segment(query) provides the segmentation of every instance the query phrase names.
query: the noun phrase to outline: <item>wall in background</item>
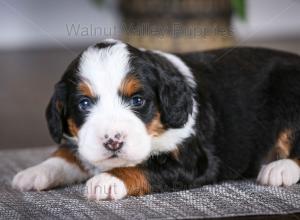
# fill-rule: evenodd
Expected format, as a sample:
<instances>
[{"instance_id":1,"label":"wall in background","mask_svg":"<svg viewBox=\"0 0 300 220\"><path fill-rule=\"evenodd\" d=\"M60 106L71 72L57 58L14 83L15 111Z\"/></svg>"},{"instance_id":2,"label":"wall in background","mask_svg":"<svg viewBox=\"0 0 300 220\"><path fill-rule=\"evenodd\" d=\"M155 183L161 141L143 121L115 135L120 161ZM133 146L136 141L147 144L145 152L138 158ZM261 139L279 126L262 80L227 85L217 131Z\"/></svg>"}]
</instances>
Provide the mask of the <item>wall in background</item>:
<instances>
[{"instance_id":1,"label":"wall in background","mask_svg":"<svg viewBox=\"0 0 300 220\"><path fill-rule=\"evenodd\" d=\"M98 41L103 38L112 37L104 32L119 25L119 14L118 14L115 0L103 0L100 6L91 0L53 0L49 1L45 0L0 0L0 25L1 29L0 46L0 50L40 48L46 47L67 48L85 46ZM103 30L103 34L96 32L99 34L85 34L84 29L88 28L89 31L94 28L101 27ZM80 26L78 34L69 34L68 30L73 24L76 28Z\"/></svg>"},{"instance_id":2,"label":"wall in background","mask_svg":"<svg viewBox=\"0 0 300 220\"><path fill-rule=\"evenodd\" d=\"M116 6L118 0L103 0L99 6L93 0L53 0L49 1L45 0L0 0L0 25L1 29L0 46L0 50L48 47L70 48L75 47L85 46L98 41L103 38L114 37L119 37L121 20ZM237 33L238 39L247 40L256 40L270 38L300 38L300 1L296 0L247 0L247 11L248 19L245 23L234 19L234 23L233 30ZM66 26L70 27L73 23L77 28L80 24L80 30L78 35L73 34L69 35ZM97 33L86 36L83 32L86 26L90 32L98 28ZM98 30L102 28L102 34Z\"/></svg>"},{"instance_id":3,"label":"wall in background","mask_svg":"<svg viewBox=\"0 0 300 220\"><path fill-rule=\"evenodd\" d=\"M242 21L238 19L233 19L233 29L238 39L244 41L274 40L279 39L293 39L297 38L300 39L300 1L296 0L249 0L246 2L247 10L246 12L247 16L247 21Z\"/></svg>"},{"instance_id":4,"label":"wall in background","mask_svg":"<svg viewBox=\"0 0 300 220\"><path fill-rule=\"evenodd\" d=\"M69 63L76 57L81 49L104 38L111 37L118 37L122 21L117 9L117 0L103 0L100 7L90 0L0 0L0 25L1 29L0 42L0 101L1 105L0 116L0 148L11 148L45 146L53 144L47 129L44 113L47 104L52 94L54 85L59 79ZM248 0L248 14L249 18L246 23L240 23L235 18L233 28L236 32L238 37L237 41L238 45L260 46L268 47L300 53L300 16L299 0ZM66 25L70 28L72 24L79 28L79 34L69 34ZM98 32L94 35L89 33L85 35L85 28L92 30L96 28L102 28L102 34Z\"/></svg>"}]
</instances>

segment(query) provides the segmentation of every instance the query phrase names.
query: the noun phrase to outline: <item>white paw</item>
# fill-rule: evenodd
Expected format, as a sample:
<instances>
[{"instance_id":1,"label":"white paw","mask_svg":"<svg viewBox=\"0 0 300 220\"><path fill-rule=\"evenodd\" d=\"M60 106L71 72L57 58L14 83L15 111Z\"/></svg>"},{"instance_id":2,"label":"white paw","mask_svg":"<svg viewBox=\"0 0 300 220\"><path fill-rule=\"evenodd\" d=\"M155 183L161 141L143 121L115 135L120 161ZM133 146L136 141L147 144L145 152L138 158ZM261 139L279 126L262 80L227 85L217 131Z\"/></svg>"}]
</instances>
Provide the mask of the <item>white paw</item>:
<instances>
[{"instance_id":1,"label":"white paw","mask_svg":"<svg viewBox=\"0 0 300 220\"><path fill-rule=\"evenodd\" d=\"M116 177L115 177L108 173L102 173L100 174L95 176L88 180L86 184L87 190L87 195L88 199L99 200L109 199L112 200L117 200L123 198L127 195L127 190L125 185L123 181Z\"/></svg>"},{"instance_id":2,"label":"white paw","mask_svg":"<svg viewBox=\"0 0 300 220\"><path fill-rule=\"evenodd\" d=\"M298 182L300 178L300 169L297 163L290 159L283 159L281 160L275 161L268 164L262 167L257 178L258 183L265 185L276 186L289 186L294 184Z\"/></svg>"},{"instance_id":3,"label":"white paw","mask_svg":"<svg viewBox=\"0 0 300 220\"><path fill-rule=\"evenodd\" d=\"M68 184L76 181L77 180L86 179L86 174L82 172L79 168L58 157L54 157L48 159L40 164L37 165L24 170L20 172L13 178L12 185L13 188L18 189L22 191L37 190L39 191L51 188L60 185L64 184Z\"/></svg>"},{"instance_id":4,"label":"white paw","mask_svg":"<svg viewBox=\"0 0 300 220\"><path fill-rule=\"evenodd\" d=\"M52 170L47 168L48 167L41 164L33 167L31 167L18 173L13 179L12 184L13 188L18 189L22 191L38 190L39 191L47 189L54 185L55 185L55 176Z\"/></svg>"}]
</instances>

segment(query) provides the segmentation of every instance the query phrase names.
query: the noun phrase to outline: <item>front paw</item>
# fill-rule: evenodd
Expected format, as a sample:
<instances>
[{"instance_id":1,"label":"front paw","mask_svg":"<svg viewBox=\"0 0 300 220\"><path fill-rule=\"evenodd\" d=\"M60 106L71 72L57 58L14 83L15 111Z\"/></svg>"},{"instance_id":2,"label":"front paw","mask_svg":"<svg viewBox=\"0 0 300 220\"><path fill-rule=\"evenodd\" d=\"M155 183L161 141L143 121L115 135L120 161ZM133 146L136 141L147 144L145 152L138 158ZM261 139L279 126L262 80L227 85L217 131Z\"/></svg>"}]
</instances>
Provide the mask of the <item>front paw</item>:
<instances>
[{"instance_id":1,"label":"front paw","mask_svg":"<svg viewBox=\"0 0 300 220\"><path fill-rule=\"evenodd\" d=\"M123 198L127 195L127 189L123 181L116 177L108 173L102 173L100 174L95 176L88 180L86 185L87 189L87 195L88 199L97 200L102 200L106 199L113 200L117 200Z\"/></svg>"},{"instance_id":2,"label":"front paw","mask_svg":"<svg viewBox=\"0 0 300 220\"><path fill-rule=\"evenodd\" d=\"M280 186L289 186L294 184L298 182L300 178L300 171L299 167L296 162L290 159L283 159L281 160L275 161L263 166L257 178L258 183L263 184L261 185Z\"/></svg>"},{"instance_id":3,"label":"front paw","mask_svg":"<svg viewBox=\"0 0 300 220\"><path fill-rule=\"evenodd\" d=\"M15 175L12 182L12 187L19 190L24 191L36 190L39 191L48 189L56 186L63 180L62 171L59 167L60 163L61 165L61 160L57 158L51 158L38 165L28 168L22 171Z\"/></svg>"}]
</instances>

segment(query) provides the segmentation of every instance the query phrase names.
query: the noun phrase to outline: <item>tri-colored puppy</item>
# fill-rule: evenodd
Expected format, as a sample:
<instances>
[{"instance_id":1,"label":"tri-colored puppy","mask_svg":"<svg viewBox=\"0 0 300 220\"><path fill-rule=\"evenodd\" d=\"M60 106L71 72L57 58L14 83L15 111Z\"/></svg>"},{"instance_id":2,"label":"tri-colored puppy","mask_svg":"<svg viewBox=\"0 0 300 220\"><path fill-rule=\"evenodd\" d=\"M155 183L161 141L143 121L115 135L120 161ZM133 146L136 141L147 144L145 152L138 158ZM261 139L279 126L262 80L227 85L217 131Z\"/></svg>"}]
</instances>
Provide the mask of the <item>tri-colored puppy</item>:
<instances>
[{"instance_id":1,"label":"tri-colored puppy","mask_svg":"<svg viewBox=\"0 0 300 220\"><path fill-rule=\"evenodd\" d=\"M50 132L54 140L61 146L49 159L38 165L27 169L14 176L13 186L21 190L41 190L82 181L90 178L87 182L87 196L91 199L119 199L129 195L139 195L190 188L225 180L257 177L258 183L275 186L288 186L298 182L300 175L299 161L300 155L300 57L292 54L264 49L236 48L231 50L225 49L176 55L155 51L138 49L116 40L106 40L83 51L68 67L61 80L57 84L46 113Z\"/></svg>"}]
</instances>

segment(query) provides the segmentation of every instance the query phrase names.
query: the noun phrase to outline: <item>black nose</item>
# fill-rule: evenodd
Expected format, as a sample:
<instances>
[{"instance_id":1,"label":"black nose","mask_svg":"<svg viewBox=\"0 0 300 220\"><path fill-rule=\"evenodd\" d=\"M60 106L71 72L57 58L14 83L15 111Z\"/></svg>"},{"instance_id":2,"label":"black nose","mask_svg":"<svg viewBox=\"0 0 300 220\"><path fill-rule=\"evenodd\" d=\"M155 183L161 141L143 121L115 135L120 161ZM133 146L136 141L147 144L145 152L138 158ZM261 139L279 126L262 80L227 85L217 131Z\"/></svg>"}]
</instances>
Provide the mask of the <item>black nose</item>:
<instances>
[{"instance_id":1,"label":"black nose","mask_svg":"<svg viewBox=\"0 0 300 220\"><path fill-rule=\"evenodd\" d=\"M110 138L103 144L106 149L110 151L116 151L122 148L123 144L123 142L119 140L115 140L111 138Z\"/></svg>"}]
</instances>

